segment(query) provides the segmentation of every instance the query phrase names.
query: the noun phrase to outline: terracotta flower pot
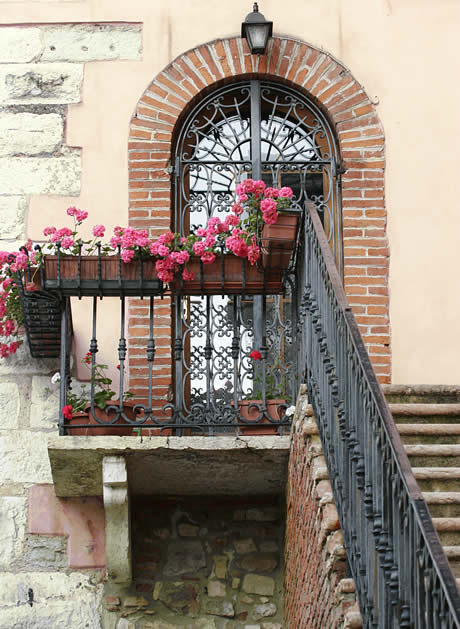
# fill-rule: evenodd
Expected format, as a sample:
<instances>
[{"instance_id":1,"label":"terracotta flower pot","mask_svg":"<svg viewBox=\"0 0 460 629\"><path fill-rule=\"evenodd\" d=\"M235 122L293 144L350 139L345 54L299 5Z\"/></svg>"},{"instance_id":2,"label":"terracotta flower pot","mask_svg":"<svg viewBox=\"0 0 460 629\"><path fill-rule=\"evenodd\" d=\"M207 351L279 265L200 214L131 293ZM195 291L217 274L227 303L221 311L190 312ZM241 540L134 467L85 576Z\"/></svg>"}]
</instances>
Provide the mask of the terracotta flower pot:
<instances>
[{"instance_id":1,"label":"terracotta flower pot","mask_svg":"<svg viewBox=\"0 0 460 629\"><path fill-rule=\"evenodd\" d=\"M238 409L242 418L248 422L252 422L254 425L240 425L241 435L273 435L278 434L279 425L273 422L280 422L285 414L285 410L284 406L280 408L280 405L285 404L285 399L274 399L266 401L268 415L273 421L272 423L267 417L260 419L260 415L261 411L255 406L250 406L256 404L262 408L262 400L240 400L238 403Z\"/></svg>"},{"instance_id":2,"label":"terracotta flower pot","mask_svg":"<svg viewBox=\"0 0 460 629\"><path fill-rule=\"evenodd\" d=\"M120 415L117 421L113 424L103 425L97 421L91 412L91 406L87 405L85 412L74 413L71 420L66 420L66 426L68 427L70 435L82 436L129 436L133 434L133 425L125 422L124 418ZM104 411L95 406L95 415L102 422L108 422L114 419L116 415L115 411L111 410L108 414ZM134 421L136 416L133 410L135 402L126 400L123 404L123 413L130 419ZM72 428L72 426L81 424L90 424L91 427ZM111 405L119 406L119 400L114 400Z\"/></svg>"},{"instance_id":3,"label":"terracotta flower pot","mask_svg":"<svg viewBox=\"0 0 460 629\"><path fill-rule=\"evenodd\" d=\"M186 281L178 278L171 285L172 293L180 293L188 295L197 295L206 294L210 295L227 294L259 294L264 293L277 294L282 292L282 274L280 270L275 268L265 271L250 263L245 259L230 254L223 256L218 256L212 264L202 264L202 277L200 261L198 258L193 258L187 263L186 268L195 274L195 279Z\"/></svg>"},{"instance_id":4,"label":"terracotta flower pot","mask_svg":"<svg viewBox=\"0 0 460 629\"><path fill-rule=\"evenodd\" d=\"M119 296L122 289L126 295L138 295L141 284L141 264L139 260L133 260L129 263L121 262L117 256L80 256L82 257L61 254L59 268L60 272L58 278L58 256L44 255L44 288L48 290L58 290L66 295L81 295L86 296L97 295L101 290L105 296ZM142 260L142 290L144 294L159 294L162 289L162 284L158 278L154 259Z\"/></svg>"},{"instance_id":5,"label":"terracotta flower pot","mask_svg":"<svg viewBox=\"0 0 460 629\"><path fill-rule=\"evenodd\" d=\"M265 224L262 231L262 264L265 269L279 268L285 271L289 266L292 254L295 248L297 229L299 217L298 213L280 213L277 222L272 225Z\"/></svg>"}]
</instances>

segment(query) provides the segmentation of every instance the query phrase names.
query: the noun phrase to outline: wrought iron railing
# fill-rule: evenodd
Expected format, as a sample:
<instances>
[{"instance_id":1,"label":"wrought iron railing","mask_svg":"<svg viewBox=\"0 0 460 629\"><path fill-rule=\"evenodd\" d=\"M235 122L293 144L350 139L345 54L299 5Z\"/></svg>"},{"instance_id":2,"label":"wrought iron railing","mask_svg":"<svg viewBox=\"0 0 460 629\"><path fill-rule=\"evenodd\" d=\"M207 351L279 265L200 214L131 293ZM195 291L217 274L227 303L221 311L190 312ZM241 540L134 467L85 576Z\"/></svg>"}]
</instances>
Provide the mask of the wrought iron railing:
<instances>
[{"instance_id":1,"label":"wrought iron railing","mask_svg":"<svg viewBox=\"0 0 460 629\"><path fill-rule=\"evenodd\" d=\"M37 351L44 352L52 319L55 348L61 357L60 414L60 434L83 435L109 434L125 436L151 430L146 434L183 435L227 433L246 434L284 434L291 424L292 416L289 409L295 399L297 382L293 372L292 305L292 282L286 281L285 295L281 295L281 271L251 268L240 259L233 260L239 265L231 283L223 273L227 266L219 263L216 278L206 284L202 269L191 289L180 282L172 290L171 349L174 361L173 368L162 366L162 379L170 375L172 388L170 400L159 401L156 395L156 347L157 327L155 313L165 294L163 284L153 277L153 262L148 260L123 265L120 256L102 256L99 248L96 256L65 256L58 251L58 256L46 256L43 265L32 277L29 268L24 281L35 279L37 291L27 292L18 276L25 314L30 304L54 304L53 318L46 309L40 318L25 321L30 340L37 333ZM69 410L73 397L71 370L72 332L71 297L87 300L92 333L88 345L87 364L90 370L86 387L88 404ZM106 400L104 409L98 406L98 332L105 323L98 314L98 302L112 300L113 307L119 304L118 348L114 342L111 362L120 369L115 394ZM126 389L129 382L127 312L128 300L133 297L144 299L148 310L147 318L148 336L141 341L144 346L143 394L126 401ZM271 281L278 294L267 294ZM250 357L256 349L257 358Z\"/></svg>"},{"instance_id":2,"label":"wrought iron railing","mask_svg":"<svg viewBox=\"0 0 460 629\"><path fill-rule=\"evenodd\" d=\"M71 421L61 413L60 434L101 434L101 428L109 429L109 434L129 435L152 429L154 434L193 435L227 433L246 434L284 434L291 424L292 416L288 410L295 398L295 383L291 376L289 357L292 353L292 340L288 333L288 327L278 320L281 296L190 296L176 295L173 301L175 336L173 342L174 372L169 371L173 384L173 399L159 408L155 395L155 341L156 337L155 308L161 297L144 297L148 308L148 337L144 339L146 375L143 399L134 398L127 404L122 402L126 389L126 371L128 344L126 325L127 298L120 296L120 322L117 350L113 362L119 367L118 402L109 401L105 409L99 411L95 402L98 354L98 327L105 324L98 316L99 296L91 297L91 320L92 332L87 360L90 368L90 408L86 409L88 417L74 415ZM69 369L71 345L68 333L70 314L70 297L63 297L61 328L61 410L68 404L71 381ZM261 357L255 361L249 356L254 347L253 319L254 300L262 301L262 319L257 322L263 343L257 347ZM290 313L291 303L284 304ZM169 374L165 366L162 376Z\"/></svg>"},{"instance_id":3,"label":"wrought iron railing","mask_svg":"<svg viewBox=\"0 0 460 629\"><path fill-rule=\"evenodd\" d=\"M423 629L460 627L460 599L454 579L421 492L416 482L398 432L379 385L353 315L349 306L317 213L313 206L308 203L303 237L297 255L297 332L300 373L305 373L309 397L315 412L344 537L348 560L356 586L364 627L390 628L394 627Z\"/></svg>"}]
</instances>

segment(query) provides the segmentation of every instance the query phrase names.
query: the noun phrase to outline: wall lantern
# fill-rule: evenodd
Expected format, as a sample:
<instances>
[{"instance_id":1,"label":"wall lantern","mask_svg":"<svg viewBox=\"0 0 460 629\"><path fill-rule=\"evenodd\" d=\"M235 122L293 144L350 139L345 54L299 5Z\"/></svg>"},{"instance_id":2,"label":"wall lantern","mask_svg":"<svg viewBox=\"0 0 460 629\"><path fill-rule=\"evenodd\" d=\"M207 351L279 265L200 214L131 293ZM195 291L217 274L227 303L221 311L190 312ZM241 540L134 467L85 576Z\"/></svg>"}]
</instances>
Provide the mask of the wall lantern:
<instances>
[{"instance_id":1,"label":"wall lantern","mask_svg":"<svg viewBox=\"0 0 460 629\"><path fill-rule=\"evenodd\" d=\"M258 4L254 2L253 12L248 14L241 26L241 37L246 39L249 49L252 54L264 54L267 46L268 40L272 35L273 23L266 21L264 15L259 12Z\"/></svg>"}]
</instances>

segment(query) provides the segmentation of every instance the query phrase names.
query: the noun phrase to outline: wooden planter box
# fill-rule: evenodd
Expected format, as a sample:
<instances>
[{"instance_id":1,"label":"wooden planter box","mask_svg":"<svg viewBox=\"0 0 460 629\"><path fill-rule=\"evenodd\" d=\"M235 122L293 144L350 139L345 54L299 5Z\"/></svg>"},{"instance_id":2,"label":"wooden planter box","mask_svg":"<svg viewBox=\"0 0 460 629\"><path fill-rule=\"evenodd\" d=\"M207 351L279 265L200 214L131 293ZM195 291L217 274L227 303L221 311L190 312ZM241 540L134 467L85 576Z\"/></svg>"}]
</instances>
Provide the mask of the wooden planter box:
<instances>
[{"instance_id":1,"label":"wooden planter box","mask_svg":"<svg viewBox=\"0 0 460 629\"><path fill-rule=\"evenodd\" d=\"M195 280L185 281L178 278L171 285L172 294L199 295L216 295L227 294L231 295L252 294L278 294L283 292L282 277L282 271L278 268L262 269L255 265L253 266L245 259L230 254L218 257L212 264L201 264L200 259L191 259L186 268L195 273Z\"/></svg>"},{"instance_id":2,"label":"wooden planter box","mask_svg":"<svg viewBox=\"0 0 460 629\"><path fill-rule=\"evenodd\" d=\"M280 213L278 217L278 222L272 225L265 224L262 231L262 266L266 269L278 268L284 270L288 268L294 250L296 245L296 239L299 217L299 213Z\"/></svg>"},{"instance_id":3,"label":"wooden planter box","mask_svg":"<svg viewBox=\"0 0 460 629\"><path fill-rule=\"evenodd\" d=\"M65 296L92 296L96 295L111 296L119 296L123 294L128 296L153 295L161 294L163 290L162 282L158 278L155 266L155 260L133 261L125 263L116 256L72 256L60 255L59 260L59 274L58 270L58 256L45 255L44 260L44 289L51 291L56 291Z\"/></svg>"}]
</instances>

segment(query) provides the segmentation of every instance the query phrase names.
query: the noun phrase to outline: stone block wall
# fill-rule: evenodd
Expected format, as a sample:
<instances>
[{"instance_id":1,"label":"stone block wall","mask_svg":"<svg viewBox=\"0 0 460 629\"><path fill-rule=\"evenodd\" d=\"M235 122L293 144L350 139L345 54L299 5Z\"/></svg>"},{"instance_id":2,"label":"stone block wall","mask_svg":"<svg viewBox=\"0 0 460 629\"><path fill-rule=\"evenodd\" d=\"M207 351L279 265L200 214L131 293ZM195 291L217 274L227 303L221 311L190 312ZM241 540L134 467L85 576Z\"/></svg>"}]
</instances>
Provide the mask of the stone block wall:
<instances>
[{"instance_id":1,"label":"stone block wall","mask_svg":"<svg viewBox=\"0 0 460 629\"><path fill-rule=\"evenodd\" d=\"M0 27L0 217L0 249L14 250L23 243L26 237L26 217L31 195L62 195L79 197L81 184L81 148L66 145L66 123L68 106L81 103L84 74L84 64L88 62L116 60L136 60L141 58L141 24L87 24L49 24Z\"/></svg>"},{"instance_id":2,"label":"stone block wall","mask_svg":"<svg viewBox=\"0 0 460 629\"><path fill-rule=\"evenodd\" d=\"M47 392L51 377L59 368L58 361L34 361L23 346L16 355L0 362L0 629L18 627L56 629L64 627L97 629L100 625L101 569L70 569L72 540L91 537L82 518L63 517L46 527L39 515L40 504L31 496L38 485L50 489L52 481L47 450L47 435L57 433L58 389ZM68 106L81 103L85 62L141 58L141 24L94 24L44 24L0 27L0 250L15 250L25 242L30 198L34 195L52 195L79 196L81 184L81 149L67 145L66 130ZM52 515L69 509L73 514L82 513L81 505L59 503L50 495L50 503L56 508ZM81 530L76 537L70 522L82 524ZM28 509L35 508L35 522L28 521ZM88 546L87 553L88 565L94 559Z\"/></svg>"},{"instance_id":3,"label":"stone block wall","mask_svg":"<svg viewBox=\"0 0 460 629\"><path fill-rule=\"evenodd\" d=\"M305 395L299 398L296 417L291 434L291 450L288 475L285 556L285 629L349 629L362 627L361 618L356 600L354 581L347 577L345 548L323 454L315 418Z\"/></svg>"},{"instance_id":4,"label":"stone block wall","mask_svg":"<svg viewBox=\"0 0 460 629\"><path fill-rule=\"evenodd\" d=\"M54 495L47 446L48 435L57 434L58 406L57 388L46 390L51 385L50 378L58 369L58 361L40 361L31 359L25 346L15 355L0 363L0 629L61 629L67 627L74 629L98 629L100 625L100 606L104 570L96 568L90 531L78 500L59 502ZM93 567L73 569L69 567L71 555L87 555L79 564ZM85 548L80 544L85 539Z\"/></svg>"},{"instance_id":5,"label":"stone block wall","mask_svg":"<svg viewBox=\"0 0 460 629\"><path fill-rule=\"evenodd\" d=\"M190 629L283 629L283 567L282 560L284 525L284 507L279 498L195 498L191 499L150 497L134 499L132 505L132 538L134 582L129 591L107 585L104 597L104 628L129 629L173 629L179 627Z\"/></svg>"}]
</instances>

